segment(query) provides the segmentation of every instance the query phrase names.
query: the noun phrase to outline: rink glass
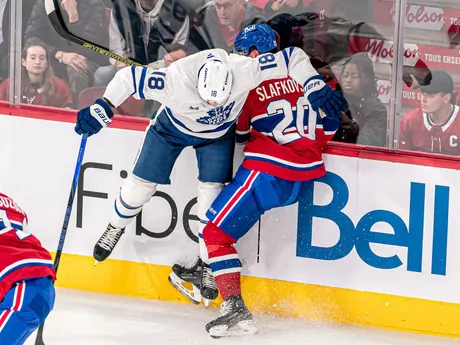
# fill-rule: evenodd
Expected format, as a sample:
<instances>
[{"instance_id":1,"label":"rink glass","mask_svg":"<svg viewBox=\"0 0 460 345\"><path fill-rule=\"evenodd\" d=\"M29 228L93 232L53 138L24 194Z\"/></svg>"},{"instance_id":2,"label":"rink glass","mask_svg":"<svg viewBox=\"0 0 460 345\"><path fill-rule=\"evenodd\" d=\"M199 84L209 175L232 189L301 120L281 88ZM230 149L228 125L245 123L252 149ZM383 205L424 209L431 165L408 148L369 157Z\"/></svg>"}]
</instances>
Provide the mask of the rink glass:
<instances>
[{"instance_id":1,"label":"rink glass","mask_svg":"<svg viewBox=\"0 0 460 345\"><path fill-rule=\"evenodd\" d=\"M356 118L361 132L368 135L369 139L357 138L359 144L387 147L396 151L399 147L399 126L404 114L420 106L419 92L413 90L412 80L422 78L429 69L444 69L452 75L456 90L460 87L460 61L458 45L460 41L460 3L454 0L445 0L441 2L416 0L297 0L288 1L293 7L280 8L276 2L272 7L266 0L218 0L216 5L206 0L180 1L166 0L161 14L162 20L156 22L149 36L144 34L137 20L135 8L114 8L110 0L86 0L78 2L77 10L64 13L69 31L86 40L145 64L154 62L157 68L185 56L180 48L170 44L177 41L184 43L187 54L208 48L217 47L232 51L232 41L238 32L228 27L241 25L240 8L245 7L245 23L262 21L265 17L280 34L282 46L296 45L311 56L312 63L329 80L329 84L343 91L350 104L349 118ZM50 61L56 76L64 80L71 89L74 99L72 107L76 109L86 105L99 96L116 71L124 66L73 45L68 46L54 40L50 44ZM10 64L5 60L2 67L13 80L9 102L15 104L31 98L21 88L21 51L24 43L17 39L18 33L38 35L45 40L50 39L44 32L51 29L50 25L41 32L27 30L33 6L38 6L44 1L14 1L11 9L9 31L2 33L14 40L8 44ZM129 104L118 112L129 115L149 117L156 104L130 100ZM366 55L372 62L366 65L366 58L348 60L356 54ZM151 6L152 1L144 1L145 8ZM83 70L82 65L87 70L76 74L75 69ZM111 20L114 30L108 31ZM94 21L100 25L96 31ZM47 21L43 12L41 19ZM89 91L84 89L99 86ZM221 6L228 3L233 6Z\"/></svg>"}]
</instances>

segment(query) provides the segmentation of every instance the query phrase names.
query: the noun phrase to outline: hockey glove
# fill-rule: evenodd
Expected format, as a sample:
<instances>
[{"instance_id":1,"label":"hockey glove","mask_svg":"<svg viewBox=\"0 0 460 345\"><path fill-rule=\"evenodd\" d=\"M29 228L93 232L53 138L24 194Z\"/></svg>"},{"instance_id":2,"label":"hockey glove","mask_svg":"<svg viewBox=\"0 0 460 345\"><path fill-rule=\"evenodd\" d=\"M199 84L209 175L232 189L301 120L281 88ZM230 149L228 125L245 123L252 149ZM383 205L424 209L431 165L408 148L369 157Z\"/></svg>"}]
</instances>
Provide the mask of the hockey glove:
<instances>
[{"instance_id":1,"label":"hockey glove","mask_svg":"<svg viewBox=\"0 0 460 345\"><path fill-rule=\"evenodd\" d=\"M108 103L102 99L97 99L93 105L82 109L78 112L76 125L75 128L76 133L81 135L86 133L90 136L97 133L104 127L108 126L111 122L111 118L113 117L113 113Z\"/></svg>"},{"instance_id":2,"label":"hockey glove","mask_svg":"<svg viewBox=\"0 0 460 345\"><path fill-rule=\"evenodd\" d=\"M311 78L304 84L304 92L314 111L318 111L321 117L337 118L341 119L342 113L346 111L348 107L347 102L341 94L335 91L323 81L322 77L318 75Z\"/></svg>"}]
</instances>

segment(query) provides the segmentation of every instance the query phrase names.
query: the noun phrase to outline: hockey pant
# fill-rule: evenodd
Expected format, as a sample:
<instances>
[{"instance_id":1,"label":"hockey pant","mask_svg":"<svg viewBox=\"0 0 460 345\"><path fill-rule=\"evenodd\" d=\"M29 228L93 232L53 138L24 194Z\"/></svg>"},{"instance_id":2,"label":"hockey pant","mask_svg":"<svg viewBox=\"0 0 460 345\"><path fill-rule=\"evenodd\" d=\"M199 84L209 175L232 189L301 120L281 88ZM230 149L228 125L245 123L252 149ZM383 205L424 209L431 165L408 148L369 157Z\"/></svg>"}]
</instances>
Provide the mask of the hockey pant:
<instances>
[{"instance_id":1,"label":"hockey pant","mask_svg":"<svg viewBox=\"0 0 460 345\"><path fill-rule=\"evenodd\" d=\"M55 297L55 290L51 278L38 278L15 283L11 289L6 294L0 304L0 345L22 345L27 339L43 322L53 308Z\"/></svg>"},{"instance_id":2,"label":"hockey pant","mask_svg":"<svg viewBox=\"0 0 460 345\"><path fill-rule=\"evenodd\" d=\"M222 297L224 300L230 297L241 294L240 275L242 265L234 245L243 236L256 224L262 214L272 208L290 205L297 202L300 194L300 190L303 182L290 181L274 177L265 173L249 170L241 166L230 184L226 187L212 204L207 213L209 221L203 232L203 236L208 252L210 265Z\"/></svg>"},{"instance_id":3,"label":"hockey pant","mask_svg":"<svg viewBox=\"0 0 460 345\"><path fill-rule=\"evenodd\" d=\"M156 117L153 125L148 127L132 173L128 175L114 203L109 222L116 228L125 228L136 216L155 193L159 184L169 184L171 171L178 157L184 148L191 146L195 149L198 165L198 216L200 220L199 232L200 244L200 253L203 260L207 263L207 253L205 245L202 239L202 231L207 222L206 211L223 188L225 183L231 180L232 171L234 144L234 129L230 128L228 132L218 139L206 139L189 136L177 130L166 115L164 107Z\"/></svg>"},{"instance_id":4,"label":"hockey pant","mask_svg":"<svg viewBox=\"0 0 460 345\"><path fill-rule=\"evenodd\" d=\"M113 208L110 219L110 224L118 228L125 228L137 215L141 210L144 204L148 202L155 193L157 184L143 180L131 174L129 174L118 195ZM218 183L207 183L198 181L198 196L197 200L198 216L200 221L198 233L200 248L200 257L204 262L208 262L206 247L202 238L202 233L207 222L206 213L212 202L220 193L225 185Z\"/></svg>"}]
</instances>

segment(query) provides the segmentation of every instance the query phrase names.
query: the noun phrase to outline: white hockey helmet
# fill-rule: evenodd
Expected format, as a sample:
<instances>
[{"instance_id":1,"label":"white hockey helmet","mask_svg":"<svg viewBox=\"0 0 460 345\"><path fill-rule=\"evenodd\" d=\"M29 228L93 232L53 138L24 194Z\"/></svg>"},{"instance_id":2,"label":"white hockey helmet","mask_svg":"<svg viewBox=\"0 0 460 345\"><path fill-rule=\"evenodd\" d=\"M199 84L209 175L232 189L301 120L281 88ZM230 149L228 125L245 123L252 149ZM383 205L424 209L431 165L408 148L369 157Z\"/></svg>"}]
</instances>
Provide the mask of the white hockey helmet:
<instances>
[{"instance_id":1,"label":"white hockey helmet","mask_svg":"<svg viewBox=\"0 0 460 345\"><path fill-rule=\"evenodd\" d=\"M200 69L198 73L198 92L200 97L209 105L213 107L221 106L226 103L230 96L232 84L232 74L226 64L219 60L214 59L206 62Z\"/></svg>"}]
</instances>

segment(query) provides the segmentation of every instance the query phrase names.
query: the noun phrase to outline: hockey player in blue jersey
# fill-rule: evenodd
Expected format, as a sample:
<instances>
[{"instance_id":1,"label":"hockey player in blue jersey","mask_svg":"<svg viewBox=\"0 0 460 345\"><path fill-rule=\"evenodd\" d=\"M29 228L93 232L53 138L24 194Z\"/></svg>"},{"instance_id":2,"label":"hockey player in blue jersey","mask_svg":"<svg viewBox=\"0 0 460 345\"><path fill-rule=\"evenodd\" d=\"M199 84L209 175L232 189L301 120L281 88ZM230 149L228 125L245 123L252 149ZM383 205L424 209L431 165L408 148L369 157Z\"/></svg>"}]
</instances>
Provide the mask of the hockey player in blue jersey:
<instances>
[{"instance_id":1,"label":"hockey player in blue jersey","mask_svg":"<svg viewBox=\"0 0 460 345\"><path fill-rule=\"evenodd\" d=\"M120 70L108 86L102 99L97 99L94 105L81 109L78 113L75 130L79 134L87 133L92 135L109 125L113 116L112 107L117 107L131 95L138 99L153 99L163 104L148 128L133 170L126 179L115 201L110 217L108 226L94 247L94 259L104 261L112 252L127 226L156 191L157 184L169 184L170 173L178 156L185 147L191 146L195 149L198 163L198 215L201 221L199 230L201 262L197 266L201 267L201 296L210 300L217 298L218 291L208 263L206 248L201 235L207 221L206 212L212 202L231 178L234 144L234 124L244 104L249 91L265 80L290 76L305 87L307 97L314 107L340 112L343 101L342 97L325 84L311 64L307 55L300 49L292 47L275 54L264 54L255 59L228 53L220 49L206 50L177 61L168 67L154 71L143 67L133 67Z\"/></svg>"}]
</instances>

